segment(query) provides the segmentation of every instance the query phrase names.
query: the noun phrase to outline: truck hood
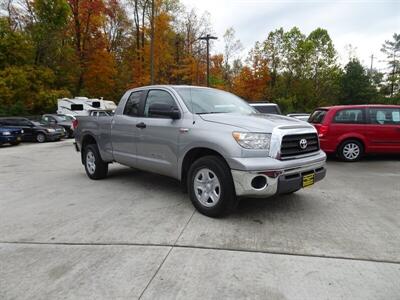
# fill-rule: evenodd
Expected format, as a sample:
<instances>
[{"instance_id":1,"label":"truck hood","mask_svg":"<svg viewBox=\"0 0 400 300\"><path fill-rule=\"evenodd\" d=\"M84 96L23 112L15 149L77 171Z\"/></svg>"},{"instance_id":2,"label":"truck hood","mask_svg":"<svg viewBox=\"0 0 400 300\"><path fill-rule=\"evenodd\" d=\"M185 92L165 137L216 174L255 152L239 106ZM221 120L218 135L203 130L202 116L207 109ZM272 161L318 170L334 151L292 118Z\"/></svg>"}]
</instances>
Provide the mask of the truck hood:
<instances>
[{"instance_id":1,"label":"truck hood","mask_svg":"<svg viewBox=\"0 0 400 300\"><path fill-rule=\"evenodd\" d=\"M278 126L289 126L297 127L299 126L313 128L309 123L293 118L279 115L271 114L251 114L247 115L232 113L220 113L216 114L204 114L199 116L205 121L228 125L242 128L251 131L260 131L264 132L271 133L274 128Z\"/></svg>"}]
</instances>

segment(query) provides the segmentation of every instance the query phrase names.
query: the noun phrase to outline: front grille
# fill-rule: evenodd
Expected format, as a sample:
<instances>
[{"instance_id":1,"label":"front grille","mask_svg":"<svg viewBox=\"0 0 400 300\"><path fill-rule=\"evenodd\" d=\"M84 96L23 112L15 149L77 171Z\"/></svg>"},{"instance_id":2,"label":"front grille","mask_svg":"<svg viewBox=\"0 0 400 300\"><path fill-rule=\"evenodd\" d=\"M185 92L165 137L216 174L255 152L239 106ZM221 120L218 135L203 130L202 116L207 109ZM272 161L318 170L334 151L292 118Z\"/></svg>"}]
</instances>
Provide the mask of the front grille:
<instances>
[{"instance_id":1,"label":"front grille","mask_svg":"<svg viewBox=\"0 0 400 300\"><path fill-rule=\"evenodd\" d=\"M311 153L319 150L319 143L317 134L313 133L307 134L287 135L283 137L281 147L281 159L289 158L293 156L301 155ZM306 141L307 145L305 148L303 142L303 149L300 144L303 139L307 140Z\"/></svg>"}]
</instances>

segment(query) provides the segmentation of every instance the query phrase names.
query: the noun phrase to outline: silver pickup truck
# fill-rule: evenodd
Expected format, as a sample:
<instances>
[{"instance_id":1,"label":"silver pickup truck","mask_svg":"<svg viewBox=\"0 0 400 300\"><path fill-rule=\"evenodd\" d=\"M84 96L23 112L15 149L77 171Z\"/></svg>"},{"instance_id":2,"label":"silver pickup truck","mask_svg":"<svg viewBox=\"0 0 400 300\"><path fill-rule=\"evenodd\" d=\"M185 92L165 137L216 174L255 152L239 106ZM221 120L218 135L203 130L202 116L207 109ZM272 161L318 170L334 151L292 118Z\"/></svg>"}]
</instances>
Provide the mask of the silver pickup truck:
<instances>
[{"instance_id":1,"label":"silver pickup truck","mask_svg":"<svg viewBox=\"0 0 400 300\"><path fill-rule=\"evenodd\" d=\"M114 116L78 117L75 126L76 149L81 152L81 159L87 174L92 179L100 179L106 177L109 163L115 162L128 166L172 177L180 181L188 192L194 206L203 214L214 217L227 213L235 207L240 196L253 197L266 197L278 194L289 194L311 185L325 177L326 173L325 165L326 155L320 150L318 136L314 127L305 122L282 116L259 113L240 98L230 93L210 88L187 86L167 86L161 85L138 88L127 91L120 101Z\"/></svg>"}]
</instances>

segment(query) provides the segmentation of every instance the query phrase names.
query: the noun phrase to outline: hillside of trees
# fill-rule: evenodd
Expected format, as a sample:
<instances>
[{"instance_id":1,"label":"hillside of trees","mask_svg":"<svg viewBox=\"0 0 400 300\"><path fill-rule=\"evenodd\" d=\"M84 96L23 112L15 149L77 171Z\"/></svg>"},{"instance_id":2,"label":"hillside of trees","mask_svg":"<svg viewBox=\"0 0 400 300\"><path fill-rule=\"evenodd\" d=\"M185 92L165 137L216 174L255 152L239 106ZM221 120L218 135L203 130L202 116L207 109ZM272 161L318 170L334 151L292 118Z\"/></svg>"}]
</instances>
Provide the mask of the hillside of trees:
<instances>
[{"instance_id":1,"label":"hillside of trees","mask_svg":"<svg viewBox=\"0 0 400 300\"><path fill-rule=\"evenodd\" d=\"M78 96L103 97L117 102L126 89L150 84L151 0L1 0L0 35L0 115L22 115L54 112L58 98ZM328 32L319 27L307 35L295 27L287 31L280 28L265 34L265 40L257 42L245 58L238 58L243 48L233 28L227 28L226 33L220 37L224 43L224 53L216 53L212 47L210 74L211 86L233 92L245 99L254 101L265 100L278 103L284 112L307 111L322 105L368 103L400 103L400 34L394 34L391 40L382 41L382 53L386 56L387 70L383 73L364 67L356 57L351 57L344 67L339 64L337 52ZM199 15L193 10L189 11L177 0L155 0L154 29L154 80L156 84L175 84L206 85L206 50L204 41L200 41L198 37L214 32L207 13Z\"/></svg>"}]
</instances>

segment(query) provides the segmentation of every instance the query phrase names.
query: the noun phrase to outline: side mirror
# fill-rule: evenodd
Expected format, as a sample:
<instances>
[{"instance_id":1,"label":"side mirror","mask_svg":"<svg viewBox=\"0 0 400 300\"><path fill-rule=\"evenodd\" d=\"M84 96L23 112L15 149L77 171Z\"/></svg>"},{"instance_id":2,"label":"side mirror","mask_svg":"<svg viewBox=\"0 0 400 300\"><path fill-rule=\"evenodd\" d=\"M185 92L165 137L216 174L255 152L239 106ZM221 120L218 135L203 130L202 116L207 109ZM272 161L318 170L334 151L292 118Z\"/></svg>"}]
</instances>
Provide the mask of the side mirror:
<instances>
[{"instance_id":1,"label":"side mirror","mask_svg":"<svg viewBox=\"0 0 400 300\"><path fill-rule=\"evenodd\" d=\"M181 115L181 114L178 108L167 104L161 103L154 103L150 105L149 110L148 112L149 116L159 116L168 117L175 120L176 119L180 119Z\"/></svg>"}]
</instances>

